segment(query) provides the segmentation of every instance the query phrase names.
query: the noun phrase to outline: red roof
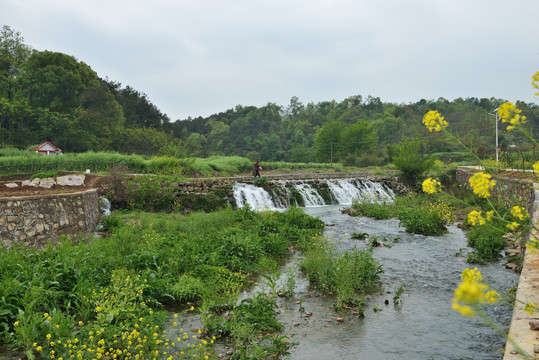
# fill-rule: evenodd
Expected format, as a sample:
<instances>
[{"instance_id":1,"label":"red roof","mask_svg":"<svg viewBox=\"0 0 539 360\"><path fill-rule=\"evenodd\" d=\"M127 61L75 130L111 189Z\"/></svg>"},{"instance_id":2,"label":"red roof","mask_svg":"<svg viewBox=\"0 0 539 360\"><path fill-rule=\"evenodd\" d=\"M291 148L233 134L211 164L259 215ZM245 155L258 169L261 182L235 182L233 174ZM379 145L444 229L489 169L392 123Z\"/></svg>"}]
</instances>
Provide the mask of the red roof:
<instances>
[{"instance_id":1,"label":"red roof","mask_svg":"<svg viewBox=\"0 0 539 360\"><path fill-rule=\"evenodd\" d=\"M56 151L61 152L61 149L58 148L48 141L46 142L34 150L37 152L37 151L42 152L51 152Z\"/></svg>"}]
</instances>

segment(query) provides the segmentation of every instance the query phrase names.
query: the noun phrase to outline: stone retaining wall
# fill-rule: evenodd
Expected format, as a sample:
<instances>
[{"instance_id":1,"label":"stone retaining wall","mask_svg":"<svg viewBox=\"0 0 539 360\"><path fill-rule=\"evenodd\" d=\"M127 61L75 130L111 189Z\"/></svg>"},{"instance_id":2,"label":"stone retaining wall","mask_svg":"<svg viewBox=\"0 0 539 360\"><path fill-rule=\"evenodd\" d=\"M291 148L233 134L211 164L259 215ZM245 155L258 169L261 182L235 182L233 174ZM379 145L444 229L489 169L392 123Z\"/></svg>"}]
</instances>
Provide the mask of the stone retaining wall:
<instances>
[{"instance_id":1,"label":"stone retaining wall","mask_svg":"<svg viewBox=\"0 0 539 360\"><path fill-rule=\"evenodd\" d=\"M495 186L491 191L494 198L504 201L504 199L514 199L517 204L525 204L529 214L532 214L534 209L535 193L533 182L523 180L504 178L500 178L496 180L498 186ZM460 168L456 172L456 181L461 184L469 187L469 178L474 175L474 171ZM505 200L507 207L515 205L515 203L510 203L510 200Z\"/></svg>"},{"instance_id":2,"label":"stone retaining wall","mask_svg":"<svg viewBox=\"0 0 539 360\"><path fill-rule=\"evenodd\" d=\"M81 192L57 195L51 195L4 198L0 199L0 236L3 247L8 249L17 243L23 244L29 247L38 248L43 248L50 239L54 244L60 236L66 235L74 239L79 235L88 236L94 232L100 218L98 203L98 193L97 188Z\"/></svg>"}]
</instances>

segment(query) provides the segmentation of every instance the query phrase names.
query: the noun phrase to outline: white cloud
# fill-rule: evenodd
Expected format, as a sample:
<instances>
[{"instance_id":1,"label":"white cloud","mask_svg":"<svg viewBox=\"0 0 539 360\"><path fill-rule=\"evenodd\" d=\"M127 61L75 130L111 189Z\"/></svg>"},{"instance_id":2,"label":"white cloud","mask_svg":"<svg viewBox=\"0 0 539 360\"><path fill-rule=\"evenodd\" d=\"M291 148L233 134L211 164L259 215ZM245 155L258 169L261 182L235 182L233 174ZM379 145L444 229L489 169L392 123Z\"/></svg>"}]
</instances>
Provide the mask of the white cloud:
<instances>
[{"instance_id":1,"label":"white cloud","mask_svg":"<svg viewBox=\"0 0 539 360\"><path fill-rule=\"evenodd\" d=\"M351 95L379 96L382 101L415 102L422 98L491 97L536 101L530 85L531 75L539 69L539 23L536 19L539 3L535 0L518 0L511 2L496 0L414 0L410 1L388 0L375 1L357 0L228 0L167 0L146 1L108 0L4 0L0 5L5 24L22 33L27 43L37 49L66 52L89 64L100 75L133 87L147 94L153 103L174 120L191 116L206 116L241 104L261 106L270 101L286 106L291 96L298 96L302 102L342 99Z\"/></svg>"}]
</instances>

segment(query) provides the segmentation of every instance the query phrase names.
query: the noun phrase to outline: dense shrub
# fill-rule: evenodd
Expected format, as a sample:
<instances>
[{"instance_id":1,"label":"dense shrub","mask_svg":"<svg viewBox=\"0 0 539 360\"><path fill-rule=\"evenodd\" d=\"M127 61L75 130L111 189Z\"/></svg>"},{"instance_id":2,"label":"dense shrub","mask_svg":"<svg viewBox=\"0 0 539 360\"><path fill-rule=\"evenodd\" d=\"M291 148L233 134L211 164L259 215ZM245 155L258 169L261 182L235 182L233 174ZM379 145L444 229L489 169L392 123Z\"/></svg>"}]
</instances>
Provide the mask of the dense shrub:
<instances>
[{"instance_id":1,"label":"dense shrub","mask_svg":"<svg viewBox=\"0 0 539 360\"><path fill-rule=\"evenodd\" d=\"M500 255L500 251L505 247L505 240L503 236L505 233L505 229L497 227L492 224L484 224L486 225L477 226L469 230L467 234L468 240L468 246L469 246L475 249L473 253L469 254L468 258L469 262L477 262L479 263L498 259Z\"/></svg>"}]
</instances>

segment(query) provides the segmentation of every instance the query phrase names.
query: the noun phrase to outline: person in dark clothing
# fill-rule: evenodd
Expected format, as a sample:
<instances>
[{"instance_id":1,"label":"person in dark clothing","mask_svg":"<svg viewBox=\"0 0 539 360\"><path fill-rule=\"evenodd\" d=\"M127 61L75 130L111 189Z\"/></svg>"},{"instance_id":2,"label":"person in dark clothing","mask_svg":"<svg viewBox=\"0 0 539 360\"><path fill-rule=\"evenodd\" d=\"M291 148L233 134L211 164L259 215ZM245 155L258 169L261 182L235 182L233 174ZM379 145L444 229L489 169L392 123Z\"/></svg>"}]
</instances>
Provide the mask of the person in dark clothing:
<instances>
[{"instance_id":1,"label":"person in dark clothing","mask_svg":"<svg viewBox=\"0 0 539 360\"><path fill-rule=\"evenodd\" d=\"M257 161L254 166L254 171L253 173L255 179L257 177L260 178L260 174L259 171L262 170L263 170L258 161Z\"/></svg>"}]
</instances>

